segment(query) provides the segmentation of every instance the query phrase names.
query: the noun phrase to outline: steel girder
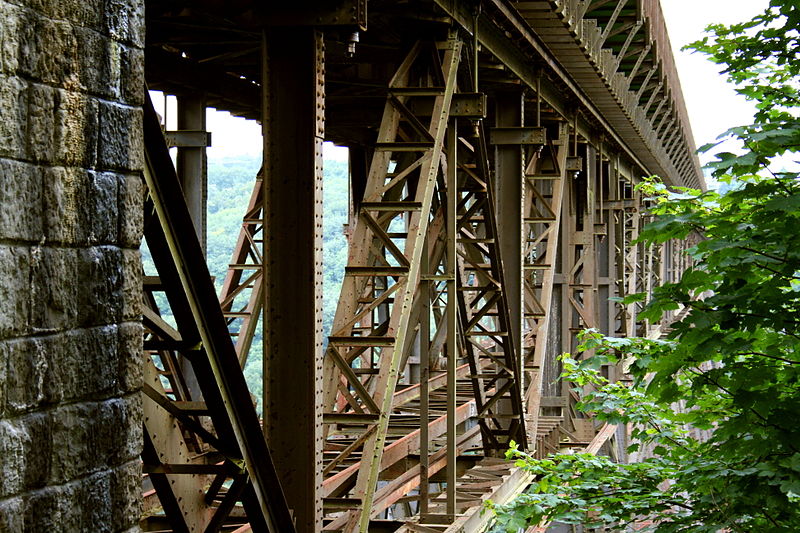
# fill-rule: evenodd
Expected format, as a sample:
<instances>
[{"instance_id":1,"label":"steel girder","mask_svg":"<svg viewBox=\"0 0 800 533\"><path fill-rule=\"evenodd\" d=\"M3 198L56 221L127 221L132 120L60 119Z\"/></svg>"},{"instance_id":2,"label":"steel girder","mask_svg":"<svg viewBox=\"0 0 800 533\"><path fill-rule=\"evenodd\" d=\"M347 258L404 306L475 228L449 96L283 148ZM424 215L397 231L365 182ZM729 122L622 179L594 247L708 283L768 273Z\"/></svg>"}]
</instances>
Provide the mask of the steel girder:
<instances>
[{"instance_id":1,"label":"steel girder","mask_svg":"<svg viewBox=\"0 0 800 533\"><path fill-rule=\"evenodd\" d=\"M351 240L351 251L340 300L327 350L326 400L328 432L345 426L360 444L360 461L349 511L344 501L338 508L343 511L334 523L344 522L344 531L367 531L373 514L373 505L392 413L394 394L407 344L413 341L411 312L420 280L422 258L443 157L444 145L461 53L461 43L455 36L443 43L416 43L392 79L364 196ZM433 99L428 125L414 110L414 99ZM455 377L455 339L451 328L448 350L454 352L449 359L449 375ZM448 390L448 421L455 421L455 390ZM446 253L449 262L445 282L449 285L455 283L452 253ZM448 318L455 319L453 290L448 288ZM357 374L352 368L375 369L377 373ZM344 402L336 402L334 396L341 388ZM357 450L349 446L343 451L349 455Z\"/></svg>"},{"instance_id":2,"label":"steel girder","mask_svg":"<svg viewBox=\"0 0 800 533\"><path fill-rule=\"evenodd\" d=\"M177 324L176 330L162 321L151 297L145 314L149 340L145 343L144 361L147 379L145 386L145 434L144 469L150 476L173 529L177 531L217 531L227 523L238 501L242 501L245 517L238 516L238 523L248 522L255 531L294 532L294 526L251 402L240 366L195 233L156 114L148 100L145 110L146 183L149 199L145 206L145 237L159 275L158 280L150 280L151 289L164 291ZM187 358L203 397L188 397L179 374L182 370L175 362L176 352ZM221 491L226 480L231 482L226 491ZM164 380L158 374L167 372L171 374ZM168 391L163 387L164 381L172 386Z\"/></svg>"},{"instance_id":3,"label":"steel girder","mask_svg":"<svg viewBox=\"0 0 800 533\"><path fill-rule=\"evenodd\" d=\"M458 35L440 43L420 41L401 63L386 90L376 143L360 147L371 158L364 196L359 195L344 288L322 366L321 407L302 407L324 421L321 479L314 498L320 498L326 531L367 531L401 515L407 531L481 528L480 505L486 498L511 497L528 482L520 472L490 459L514 440L540 456L563 447L614 454L621 436L576 415L568 385L557 381L557 353L575 348L574 336L581 327L596 327L607 333L656 332L656 326L637 323L636 308L625 308L609 299L654 285L688 266L677 248L653 251L632 243L641 224L642 202L632 190L631 165L620 164L619 146L609 144L555 94L552 80L539 86L541 78L498 28L487 28L491 16L482 13L474 39L485 48L468 63ZM162 322L153 300L144 318L159 366L148 367L149 418L171 428L165 435L177 455L190 455L219 437L196 422L207 412L183 388L175 349L187 336ZM238 361L243 362L263 300L260 241L279 229L264 227L263 185L257 182L220 299L222 313L236 334ZM670 131L672 107L657 102L663 88L645 64L649 48L640 44L641 23L627 19L631 1L593 3L582 16L597 16L601 44L612 43L615 64L637 82L644 107L651 99L654 124ZM242 522L254 513L251 475L217 467L211 484L200 478L201 467L168 468L149 458L154 484L159 475L190 480L188 491L223 494L221 479L231 482L220 503L201 502L189 512L200 529L221 527L225 513ZM473 91L485 90L494 102L498 93L526 84L537 105L536 128L488 130L482 122L488 108ZM497 162L486 146L505 144L519 151L519 176L512 175L523 213L515 219L499 211L495 196L498 182ZM488 58L520 79L471 83ZM516 224L520 239L517 258L502 250L503 224ZM316 34L316 105L324 105L321 36ZM514 334L513 300L522 300L520 343ZM512 290L507 267L518 263L522 288ZM474 22L454 3L448 4L464 29ZM601 111L593 108L600 125L612 129ZM163 281L150 279L151 288L161 290ZM318 125L313 142L321 142L322 130ZM244 518L236 499L246 500ZM504 2L492 2L495 16ZM184 513L176 505L168 513ZM170 506L168 491L161 502Z\"/></svg>"}]
</instances>

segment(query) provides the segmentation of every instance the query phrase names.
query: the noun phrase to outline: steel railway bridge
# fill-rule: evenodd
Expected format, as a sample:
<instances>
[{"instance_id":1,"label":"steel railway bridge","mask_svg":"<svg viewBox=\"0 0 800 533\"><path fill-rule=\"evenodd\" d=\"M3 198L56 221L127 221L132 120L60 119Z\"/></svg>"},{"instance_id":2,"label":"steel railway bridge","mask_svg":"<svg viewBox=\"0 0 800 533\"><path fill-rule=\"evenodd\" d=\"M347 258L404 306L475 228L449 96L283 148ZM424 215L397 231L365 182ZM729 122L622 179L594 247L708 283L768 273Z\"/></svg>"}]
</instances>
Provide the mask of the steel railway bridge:
<instances>
[{"instance_id":1,"label":"steel railway bridge","mask_svg":"<svg viewBox=\"0 0 800 533\"><path fill-rule=\"evenodd\" d=\"M151 105L145 112L146 181L145 236L159 275L145 277L144 531L397 532L478 532L491 520L481 511L484 500L507 501L523 490L532 478L501 459L511 440L540 457L566 447L624 459L626 429L600 424L576 411L570 385L559 380L558 354L576 349L576 334L585 327L616 335L659 335L662 325L637 320L637 306L622 306L616 298L648 289L679 274L687 265L680 246L647 247L633 242L647 214L634 185L654 173L673 186L704 187L658 0L302 0L292 3L245 0L147 0L146 78L150 88L177 96L178 130L165 131ZM204 261L206 106L260 121L264 137L264 155L221 294L216 294ZM322 141L350 149L349 256L332 331L322 331ZM264 323L264 417L261 425L241 372L259 319ZM156 302L164 293L177 325L166 323ZM607 367L610 379L625 379L621 368ZM178 147L174 166L169 147Z\"/></svg>"}]
</instances>

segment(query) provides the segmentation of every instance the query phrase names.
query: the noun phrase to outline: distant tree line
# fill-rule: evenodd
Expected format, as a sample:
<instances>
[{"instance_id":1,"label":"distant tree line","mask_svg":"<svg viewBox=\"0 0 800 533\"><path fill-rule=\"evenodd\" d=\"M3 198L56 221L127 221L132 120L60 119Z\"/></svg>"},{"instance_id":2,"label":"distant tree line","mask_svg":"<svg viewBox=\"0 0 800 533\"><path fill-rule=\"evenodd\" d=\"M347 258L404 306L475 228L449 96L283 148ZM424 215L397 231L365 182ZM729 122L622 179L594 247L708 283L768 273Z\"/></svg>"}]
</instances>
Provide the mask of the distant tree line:
<instances>
[{"instance_id":1,"label":"distant tree line","mask_svg":"<svg viewBox=\"0 0 800 533\"><path fill-rule=\"evenodd\" d=\"M210 158L208 163L207 262L210 273L219 293L227 271L261 162L261 157L256 155L245 155L236 157ZM324 335L328 334L335 312L347 257L347 245L343 230L347 221L348 183L348 172L347 163L338 161L325 161L323 196L324 221L323 236L323 318ZM262 362L263 344L260 324L253 341L245 370L245 377L251 392L260 403L262 392ZM157 274L145 245L142 250L145 273L152 275ZM158 303L165 320L174 324L171 312L165 298L158 298Z\"/></svg>"}]
</instances>

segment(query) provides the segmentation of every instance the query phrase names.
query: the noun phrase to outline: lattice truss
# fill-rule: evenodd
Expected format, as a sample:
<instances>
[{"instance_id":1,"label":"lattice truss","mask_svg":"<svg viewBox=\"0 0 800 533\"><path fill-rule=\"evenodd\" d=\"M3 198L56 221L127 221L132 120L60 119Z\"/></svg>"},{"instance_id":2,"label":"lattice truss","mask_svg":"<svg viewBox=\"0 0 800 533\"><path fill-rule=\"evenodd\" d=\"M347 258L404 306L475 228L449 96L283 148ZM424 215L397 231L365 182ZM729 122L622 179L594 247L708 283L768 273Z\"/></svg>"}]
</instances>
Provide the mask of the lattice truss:
<instances>
[{"instance_id":1,"label":"lattice truss","mask_svg":"<svg viewBox=\"0 0 800 533\"><path fill-rule=\"evenodd\" d=\"M575 348L577 332L590 326L612 334L649 334L656 329L637 320L638 304L623 306L611 298L647 290L687 268L682 244L660 250L636 243L645 206L600 142L580 136L575 125L549 108L521 146L521 272L522 291L521 336L515 338L507 276L501 255L490 147L479 96L466 90L471 76L465 46L454 33L447 41L415 43L391 79L363 196L357 198L344 283L324 357L322 497L326 531L367 532L373 519L417 515L402 531L470 531L487 520L479 514L481 502L522 490L531 478L498 459L513 440L540 457L565 447L597 452L604 444L612 454L624 444L624 433L611 426L600 427L576 412L570 385L552 379L558 353ZM149 520L174 531L218 531L224 529L292 531L290 511L280 496L268 501L259 496L280 489L241 374L262 306L263 186L259 172L220 296L216 298L199 250L185 250L179 235L191 225L186 211L174 205L174 172L154 126L148 142L148 242L160 275L145 280L145 467L166 516ZM168 324L160 317L157 294L164 292L178 324Z\"/></svg>"},{"instance_id":2,"label":"lattice truss","mask_svg":"<svg viewBox=\"0 0 800 533\"><path fill-rule=\"evenodd\" d=\"M474 412L487 449L506 447L509 438L524 438L519 368L510 336L497 255L484 138L468 126L469 137L460 135L456 114L452 112L462 46L455 37L444 44L417 43L389 83L389 92L364 196L350 244L349 262L326 356L326 427L330 457L325 466L327 496L351 495L335 507L331 528L366 530L369 521L403 496L396 481L376 490L382 468L394 461L383 459L397 447L424 448L427 466L406 484L414 484L442 469L445 452L454 458L455 434L450 449L443 449L442 437ZM398 391L398 380L405 371L416 340L424 373L447 366L443 379L422 379L423 392L408 394L410 386ZM421 426L418 431L398 435L397 428L405 422ZM501 401L510 402L509 419L499 417ZM473 429L460 439L463 446L477 434ZM455 510L455 501L449 497L446 506L451 515ZM457 387L456 375L468 383ZM442 406L440 388L446 392ZM443 406L444 416L436 416Z\"/></svg>"},{"instance_id":3,"label":"lattice truss","mask_svg":"<svg viewBox=\"0 0 800 533\"><path fill-rule=\"evenodd\" d=\"M154 109L149 102L145 109L146 183L149 195L145 205L145 239L157 271L157 276L145 278L143 311L144 339L144 449L142 457L150 488L157 496L163 515L146 492L144 525L176 531L218 531L224 527L245 526L262 531L294 531L293 521L285 501L241 369L237 351L228 328L232 314L223 315L223 308L230 309L233 280L227 280L222 304L218 301L198 240L184 238L195 233ZM163 307L169 308L175 324L166 322L159 311ZM248 287L257 280L243 281L234 276L239 287ZM254 237L257 232L246 224L243 233ZM253 208L258 199L254 194Z\"/></svg>"}]
</instances>

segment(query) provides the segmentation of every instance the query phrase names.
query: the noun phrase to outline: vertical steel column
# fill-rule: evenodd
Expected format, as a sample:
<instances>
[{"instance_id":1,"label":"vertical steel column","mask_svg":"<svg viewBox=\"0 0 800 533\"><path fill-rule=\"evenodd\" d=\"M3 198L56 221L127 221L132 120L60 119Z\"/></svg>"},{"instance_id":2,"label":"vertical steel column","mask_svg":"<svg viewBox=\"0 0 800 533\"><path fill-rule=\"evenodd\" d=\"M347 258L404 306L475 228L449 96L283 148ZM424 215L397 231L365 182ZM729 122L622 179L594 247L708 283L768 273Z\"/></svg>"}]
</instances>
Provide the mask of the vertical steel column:
<instances>
[{"instance_id":1,"label":"vertical steel column","mask_svg":"<svg viewBox=\"0 0 800 533\"><path fill-rule=\"evenodd\" d=\"M418 514L427 515L429 511L429 400L430 358L430 333L431 283L427 278L430 274L430 265L428 245L428 239L424 239L421 268L421 278L419 290L422 304L419 333L420 363L420 466L419 505Z\"/></svg>"},{"instance_id":2,"label":"vertical steel column","mask_svg":"<svg viewBox=\"0 0 800 533\"><path fill-rule=\"evenodd\" d=\"M207 229L206 225L207 205L207 160L205 147L177 147L176 171L202 251L206 254L206 237ZM177 100L177 124L178 130L184 130L205 131L206 127L205 112L206 112L205 97L201 95L178 95ZM202 395L198 382L190 363L180 356L179 363L186 380L187 387L193 400L202 400Z\"/></svg>"},{"instance_id":3,"label":"vertical steel column","mask_svg":"<svg viewBox=\"0 0 800 533\"><path fill-rule=\"evenodd\" d=\"M596 251L594 230L595 214L596 149L588 141L585 145L585 156L580 160L581 164L579 179L574 180L573 194L571 206L575 212L569 217L571 226L568 232L568 249L564 269L569 287L568 294L569 307L566 306L569 331L566 344L571 352L577 348L577 333L586 328L598 328Z\"/></svg>"},{"instance_id":4,"label":"vertical steel column","mask_svg":"<svg viewBox=\"0 0 800 533\"><path fill-rule=\"evenodd\" d=\"M521 391L523 382L519 362L519 346L515 346L509 332L509 315L504 280L497 240L498 232L496 219L493 184L490 174L485 132L481 123L470 136L460 139L457 166L459 170L458 179L457 246L459 257L458 265L460 340L459 349L470 365L471 372L470 379L486 455L501 455L507 449L509 440L513 440L525 446L527 441Z\"/></svg>"},{"instance_id":5,"label":"vertical steel column","mask_svg":"<svg viewBox=\"0 0 800 533\"><path fill-rule=\"evenodd\" d=\"M642 245L632 243L638 238L642 211L640 193L636 192L631 199L632 208L626 210L625 229L625 246L626 250L625 261L625 296L639 292L641 285L641 276L642 276L639 253ZM637 328L637 315L639 306L635 303L627 305L626 314L627 325L626 329L627 335L634 336L640 333Z\"/></svg>"},{"instance_id":6,"label":"vertical steel column","mask_svg":"<svg viewBox=\"0 0 800 533\"><path fill-rule=\"evenodd\" d=\"M614 261L614 236L613 211L607 207L606 189L604 185L606 176L605 167L606 158L603 149L602 139L596 154L597 164L597 170L595 190L595 217L594 226L596 265L597 307L596 311L598 320L597 325L601 332L607 335L613 335L614 328L613 323L614 318L613 309L609 307L609 298L613 296L613 284L611 280Z\"/></svg>"},{"instance_id":7,"label":"vertical steel column","mask_svg":"<svg viewBox=\"0 0 800 533\"><path fill-rule=\"evenodd\" d=\"M447 308L446 312L447 328L447 441L446 494L447 500L446 511L448 515L454 516L456 512L456 414L456 402L457 390L456 371L458 355L458 328L456 266L457 256L456 246L458 193L457 192L457 119L450 118L447 135L447 173L446 177L447 197L447 212L446 217L447 239L446 259L447 271Z\"/></svg>"},{"instance_id":8,"label":"vertical steel column","mask_svg":"<svg viewBox=\"0 0 800 533\"><path fill-rule=\"evenodd\" d=\"M565 169L565 180L562 201L562 211L561 230L559 236L560 244L558 249L560 253L557 276L560 282L561 299L559 324L561 331L561 347L558 349L562 352L572 352L572 326L574 310L570 301L571 295L571 289L569 281L571 269L574 263L573 250L571 244L576 225L575 200L576 192L574 171ZM565 381L563 385L562 395L569 396L569 388ZM571 153L572 142L570 138L565 146L567 154ZM570 128L566 128L568 138L573 135Z\"/></svg>"},{"instance_id":9,"label":"vertical steel column","mask_svg":"<svg viewBox=\"0 0 800 533\"><path fill-rule=\"evenodd\" d=\"M583 322L582 326L588 328L599 328L598 283L598 267L597 262L598 258L597 239L595 232L599 212L597 208L598 202L598 161L600 157L598 149L590 140L586 145L585 167L586 171L586 205L584 213L583 230L583 240L585 244L583 250L584 259L582 280L585 286L583 292L583 304L584 312L581 317Z\"/></svg>"},{"instance_id":10,"label":"vertical steel column","mask_svg":"<svg viewBox=\"0 0 800 533\"><path fill-rule=\"evenodd\" d=\"M206 253L207 203L208 192L207 175L207 156L205 147L177 147L177 154L176 169L191 217L195 227L202 250ZM205 95L177 95L177 130L198 131L206 131L206 104Z\"/></svg>"},{"instance_id":11,"label":"vertical steel column","mask_svg":"<svg viewBox=\"0 0 800 533\"><path fill-rule=\"evenodd\" d=\"M506 291L510 313L511 331L515 337L515 346L522 346L521 330L523 297L522 288L523 269L522 262L523 239L522 232L522 215L524 192L524 159L521 145L497 145L495 157L496 165L496 210L499 233L503 238L499 241L502 262L505 275ZM523 92L516 92L501 93L496 96L496 127L523 127L524 101Z\"/></svg>"},{"instance_id":12,"label":"vertical steel column","mask_svg":"<svg viewBox=\"0 0 800 533\"><path fill-rule=\"evenodd\" d=\"M536 158L532 159L533 167L526 170L525 226L526 252L526 266L530 268L530 274L526 273L526 311L530 317L533 347L526 359L530 381L526 391L526 409L529 415L531 441L538 454L542 453L537 440L545 365L551 339L551 331L558 326L560 318L556 315L559 306L554 304L554 292L556 288L556 277L564 278L563 274L558 272L559 264L566 264L564 257L560 262L558 256L565 246L560 240L567 230L570 217L568 196L572 181L567 170L569 146L569 131L565 123L558 126L558 139L550 142ZM548 171L543 166L544 161L552 162L553 168ZM545 186L549 188L550 195L549 202L544 191ZM566 298L562 298L561 309L568 305ZM537 278L537 270L541 272L541 277Z\"/></svg>"},{"instance_id":13,"label":"vertical steel column","mask_svg":"<svg viewBox=\"0 0 800 533\"><path fill-rule=\"evenodd\" d=\"M322 529L322 418L321 403L322 381L322 146L324 135L324 47L322 34L314 29L292 28L288 30L269 30L263 37L263 73L264 191L264 279L265 283L264 328L264 431L299 532L312 533Z\"/></svg>"},{"instance_id":14,"label":"vertical steel column","mask_svg":"<svg viewBox=\"0 0 800 533\"><path fill-rule=\"evenodd\" d=\"M509 313L509 331L513 345L519 347L517 368L523 368L523 346L522 327L524 299L523 284L524 271L523 260L524 241L523 228L523 209L525 193L525 184L524 179L525 165L522 145L504 145L496 145L495 160L496 206L500 256L502 266ZM519 91L496 94L495 121L496 127L524 127L524 93Z\"/></svg>"}]
</instances>

